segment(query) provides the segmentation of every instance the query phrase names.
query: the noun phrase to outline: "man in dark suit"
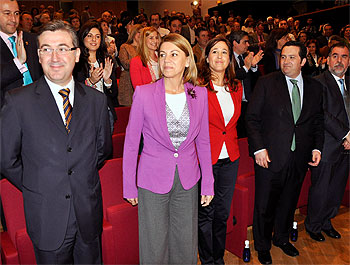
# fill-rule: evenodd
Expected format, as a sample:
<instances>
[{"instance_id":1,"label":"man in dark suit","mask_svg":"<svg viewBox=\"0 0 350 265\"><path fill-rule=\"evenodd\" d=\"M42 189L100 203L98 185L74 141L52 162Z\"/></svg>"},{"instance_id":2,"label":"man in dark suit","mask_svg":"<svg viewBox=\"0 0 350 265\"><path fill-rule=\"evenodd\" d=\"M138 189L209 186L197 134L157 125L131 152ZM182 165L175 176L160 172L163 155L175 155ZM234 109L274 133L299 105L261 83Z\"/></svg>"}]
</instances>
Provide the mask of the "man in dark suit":
<instances>
[{"instance_id":1,"label":"man in dark suit","mask_svg":"<svg viewBox=\"0 0 350 265\"><path fill-rule=\"evenodd\" d=\"M250 155L255 159L255 198L253 230L255 248L258 252L259 261L263 264L270 264L272 260L270 254L271 238L275 246L281 248L285 254L293 257L299 255L298 251L289 241L289 234L294 217L294 213L303 181L308 165L317 166L320 162L323 143L322 87L319 82L311 78L301 75L301 67L305 64L307 52L305 46L297 42L288 42L282 47L280 63L282 71L275 72L260 78L257 83L247 110L246 119Z\"/></svg>"},{"instance_id":2,"label":"man in dark suit","mask_svg":"<svg viewBox=\"0 0 350 265\"><path fill-rule=\"evenodd\" d=\"M0 82L1 102L6 91L20 86L29 84L38 79L43 74L38 60L36 38L36 36L26 32L18 32L17 28L19 25L20 13L17 1L5 0L0 1Z\"/></svg>"},{"instance_id":3,"label":"man in dark suit","mask_svg":"<svg viewBox=\"0 0 350 265\"><path fill-rule=\"evenodd\" d=\"M330 220L335 217L341 203L349 174L350 126L349 107L350 109L350 96L349 92L350 86L349 77L345 75L349 65L349 48L343 43L338 43L331 47L327 60L328 70L316 77L324 86L324 103L325 129L325 143L322 152L322 160L317 168L312 168L312 184L309 191L308 214L305 223L305 227L311 238L317 241L324 241L325 239L321 232L322 230L328 237L339 239L341 236L333 227Z\"/></svg>"},{"instance_id":4,"label":"man in dark suit","mask_svg":"<svg viewBox=\"0 0 350 265\"><path fill-rule=\"evenodd\" d=\"M258 53L259 50L264 50L266 45L266 42L268 38L268 34L266 33L264 33L264 27L262 22L258 22L258 23L256 26L254 33L249 34L249 38L250 50L254 52L255 54Z\"/></svg>"},{"instance_id":5,"label":"man in dark suit","mask_svg":"<svg viewBox=\"0 0 350 265\"><path fill-rule=\"evenodd\" d=\"M232 31L228 37L229 40L232 44L233 50L233 54L232 58L233 62L235 68L236 78L242 81L243 89L242 104L241 111L241 115L239 119L237 124L237 128L238 138L246 137L247 135L244 120L247 107L256 81L258 76L258 68L257 63L262 59L263 55L263 51L261 49L255 56L253 52L248 52L249 40L248 33L244 31L238 30L240 31Z\"/></svg>"},{"instance_id":6,"label":"man in dark suit","mask_svg":"<svg viewBox=\"0 0 350 265\"><path fill-rule=\"evenodd\" d=\"M6 93L4 105L1 112L1 123L7 125L1 127L1 171L23 194L23 198L27 231L32 241L38 264L69 264L74 263L101 264L100 239L102 228L102 204L101 189L98 170L111 150L111 136L105 95L92 88L75 81L72 76L73 69L80 56L77 37L72 27L62 21L53 21L44 26L38 38L39 48L39 60L43 68L44 74L39 80L28 86L14 89Z\"/></svg>"}]
</instances>

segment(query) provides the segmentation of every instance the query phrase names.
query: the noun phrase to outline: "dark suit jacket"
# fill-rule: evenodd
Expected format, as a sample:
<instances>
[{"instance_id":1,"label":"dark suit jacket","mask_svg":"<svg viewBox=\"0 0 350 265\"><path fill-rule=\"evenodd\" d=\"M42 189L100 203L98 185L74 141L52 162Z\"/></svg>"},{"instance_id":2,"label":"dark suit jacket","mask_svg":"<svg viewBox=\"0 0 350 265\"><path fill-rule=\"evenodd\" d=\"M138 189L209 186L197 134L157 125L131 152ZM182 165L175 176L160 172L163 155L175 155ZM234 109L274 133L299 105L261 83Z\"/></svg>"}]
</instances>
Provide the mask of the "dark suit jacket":
<instances>
[{"instance_id":1,"label":"dark suit jacket","mask_svg":"<svg viewBox=\"0 0 350 265\"><path fill-rule=\"evenodd\" d=\"M258 47L259 40L258 35L255 31L254 33L249 34L249 45L250 43L249 49L255 53L256 54L259 50L259 45ZM263 38L265 42L266 42L268 38L268 34L264 32L263 34Z\"/></svg>"},{"instance_id":2,"label":"dark suit jacket","mask_svg":"<svg viewBox=\"0 0 350 265\"><path fill-rule=\"evenodd\" d=\"M247 110L246 117L246 123L250 155L254 157L254 152L266 148L272 161L269 165L269 169L274 172L280 171L287 161L291 146L293 136L294 132L296 136L296 162L300 171L306 170L307 164L311 159L312 149L322 150L324 137L323 124L322 95L322 85L317 81L311 77L303 76L304 88L304 92L302 110L298 121L294 125L291 102L285 77L282 72L278 71L261 77L258 81Z\"/></svg>"},{"instance_id":3,"label":"dark suit jacket","mask_svg":"<svg viewBox=\"0 0 350 265\"><path fill-rule=\"evenodd\" d=\"M243 67L240 67L235 58L233 54L232 60L233 59L234 66L236 75L236 78L242 81L245 95L245 97L247 100L249 102L252 92L259 74L258 71L254 72L250 69L247 73ZM243 60L246 56L246 55L245 53L243 56Z\"/></svg>"},{"instance_id":4,"label":"dark suit jacket","mask_svg":"<svg viewBox=\"0 0 350 265\"><path fill-rule=\"evenodd\" d=\"M261 61L263 65L264 69L264 73L267 74L280 70L276 68L276 58L272 50L266 50L265 49L263 58Z\"/></svg>"},{"instance_id":5,"label":"dark suit jacket","mask_svg":"<svg viewBox=\"0 0 350 265\"><path fill-rule=\"evenodd\" d=\"M344 149L342 145L343 139L349 131L350 129L349 121L346 112L343 98L337 82L329 71L330 70L326 70L325 72L315 78L323 84L324 98L323 102L324 112L325 138L324 146L322 152L322 160L326 162L335 162L339 157L341 153ZM346 86L349 90L350 86L349 77L345 77Z\"/></svg>"},{"instance_id":6,"label":"dark suit jacket","mask_svg":"<svg viewBox=\"0 0 350 265\"><path fill-rule=\"evenodd\" d=\"M71 126L71 133L67 133L56 103L47 83L43 77L36 82L26 87L12 90L6 94L5 103L1 112L1 122L7 126L1 126L1 172L7 178L18 188L22 191L26 221L27 231L32 241L37 248L47 251L54 250L61 246L66 232L71 203L74 207L78 226L84 242L88 242L99 236L102 230L102 204L101 189L98 170L111 150L111 136L105 95L91 88L76 82Z\"/></svg>"},{"instance_id":7,"label":"dark suit jacket","mask_svg":"<svg viewBox=\"0 0 350 265\"><path fill-rule=\"evenodd\" d=\"M23 85L23 76L13 61L14 57L12 53L4 41L0 37L0 80L1 102L5 93L8 90L19 87ZM39 61L37 51L36 35L25 32L23 32L23 39L27 56L27 60L26 62L32 78L34 82L39 79L42 74L42 70Z\"/></svg>"}]
</instances>

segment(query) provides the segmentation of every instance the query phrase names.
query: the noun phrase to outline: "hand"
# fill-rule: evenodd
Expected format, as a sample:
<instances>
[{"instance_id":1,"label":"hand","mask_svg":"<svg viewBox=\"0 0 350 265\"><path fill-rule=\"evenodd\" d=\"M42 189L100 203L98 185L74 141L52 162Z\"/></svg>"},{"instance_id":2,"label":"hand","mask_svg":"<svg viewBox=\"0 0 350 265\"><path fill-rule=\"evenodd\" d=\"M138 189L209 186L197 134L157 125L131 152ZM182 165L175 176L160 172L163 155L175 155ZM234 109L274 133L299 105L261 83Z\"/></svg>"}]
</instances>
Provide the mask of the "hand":
<instances>
[{"instance_id":1,"label":"hand","mask_svg":"<svg viewBox=\"0 0 350 265\"><path fill-rule=\"evenodd\" d=\"M248 54L244 59L244 63L245 67L249 70L251 67L254 54L253 52L249 52Z\"/></svg>"},{"instance_id":2,"label":"hand","mask_svg":"<svg viewBox=\"0 0 350 265\"><path fill-rule=\"evenodd\" d=\"M312 162L309 162L308 164L315 167L318 166L318 165L321 160L321 154L320 152L315 150L315 151L312 152Z\"/></svg>"},{"instance_id":3,"label":"hand","mask_svg":"<svg viewBox=\"0 0 350 265\"><path fill-rule=\"evenodd\" d=\"M133 205L131 206L136 206L138 203L138 198L128 198L130 199L126 198L127 201Z\"/></svg>"},{"instance_id":4,"label":"hand","mask_svg":"<svg viewBox=\"0 0 350 265\"><path fill-rule=\"evenodd\" d=\"M260 61L263 57L263 55L264 55L262 50L260 50L253 58L251 64L254 68Z\"/></svg>"},{"instance_id":5,"label":"hand","mask_svg":"<svg viewBox=\"0 0 350 265\"><path fill-rule=\"evenodd\" d=\"M201 203L202 207L208 206L214 197L213 195L201 195Z\"/></svg>"},{"instance_id":6,"label":"hand","mask_svg":"<svg viewBox=\"0 0 350 265\"><path fill-rule=\"evenodd\" d=\"M108 54L112 56L114 56L116 51L116 46L113 40L112 42L110 42L107 48Z\"/></svg>"},{"instance_id":7,"label":"hand","mask_svg":"<svg viewBox=\"0 0 350 265\"><path fill-rule=\"evenodd\" d=\"M21 31L19 31L16 43L17 57L19 60L21 64L23 64L25 63L27 58L26 53L26 52L23 40L23 32Z\"/></svg>"},{"instance_id":8,"label":"hand","mask_svg":"<svg viewBox=\"0 0 350 265\"><path fill-rule=\"evenodd\" d=\"M101 67L94 68L96 67L92 66L90 72L90 79L93 83L94 84L95 84L101 79L103 75L103 70L105 70Z\"/></svg>"},{"instance_id":9,"label":"hand","mask_svg":"<svg viewBox=\"0 0 350 265\"><path fill-rule=\"evenodd\" d=\"M112 58L111 60L108 56L105 60L105 66L103 70L103 76L102 76L104 80L108 80L110 77L113 69L113 65ZM101 69L102 67L102 63L100 67Z\"/></svg>"},{"instance_id":10,"label":"hand","mask_svg":"<svg viewBox=\"0 0 350 265\"><path fill-rule=\"evenodd\" d=\"M349 142L346 138L343 143L344 149L346 150L350 150L350 140Z\"/></svg>"},{"instance_id":11,"label":"hand","mask_svg":"<svg viewBox=\"0 0 350 265\"><path fill-rule=\"evenodd\" d=\"M268 168L268 163L272 161L270 159L268 153L268 151L266 150L264 150L260 152L255 155L255 162L260 166L264 168Z\"/></svg>"}]
</instances>

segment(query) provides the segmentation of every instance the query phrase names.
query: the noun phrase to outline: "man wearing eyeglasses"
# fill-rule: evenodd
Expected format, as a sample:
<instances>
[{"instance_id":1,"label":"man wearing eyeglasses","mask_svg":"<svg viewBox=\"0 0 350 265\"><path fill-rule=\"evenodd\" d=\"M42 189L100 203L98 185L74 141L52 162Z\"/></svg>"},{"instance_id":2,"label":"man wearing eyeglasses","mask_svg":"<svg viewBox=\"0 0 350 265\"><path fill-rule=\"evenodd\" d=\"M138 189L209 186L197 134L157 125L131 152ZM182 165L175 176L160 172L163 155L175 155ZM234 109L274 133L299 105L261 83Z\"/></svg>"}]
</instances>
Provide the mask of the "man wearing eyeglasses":
<instances>
[{"instance_id":1,"label":"man wearing eyeglasses","mask_svg":"<svg viewBox=\"0 0 350 265\"><path fill-rule=\"evenodd\" d=\"M27 32L17 31L19 25L20 13L17 1L5 0L1 0L0 3L0 78L0 106L2 106L4 93L9 90L20 86L29 84L38 79L42 75L42 71L39 63L38 62L36 36Z\"/></svg>"},{"instance_id":2,"label":"man wearing eyeglasses","mask_svg":"<svg viewBox=\"0 0 350 265\"><path fill-rule=\"evenodd\" d=\"M23 198L27 230L34 247L37 264L101 264L100 237L102 230L102 205L101 188L98 170L111 151L111 135L108 117L106 96L98 91L74 80L72 74L75 63L79 61L80 51L76 34L71 26L61 21L53 21L44 26L38 37L38 55L44 74L39 80L28 86L9 91L5 96L5 103L1 112L1 123L7 125L1 127L1 171L23 194Z\"/></svg>"}]
</instances>

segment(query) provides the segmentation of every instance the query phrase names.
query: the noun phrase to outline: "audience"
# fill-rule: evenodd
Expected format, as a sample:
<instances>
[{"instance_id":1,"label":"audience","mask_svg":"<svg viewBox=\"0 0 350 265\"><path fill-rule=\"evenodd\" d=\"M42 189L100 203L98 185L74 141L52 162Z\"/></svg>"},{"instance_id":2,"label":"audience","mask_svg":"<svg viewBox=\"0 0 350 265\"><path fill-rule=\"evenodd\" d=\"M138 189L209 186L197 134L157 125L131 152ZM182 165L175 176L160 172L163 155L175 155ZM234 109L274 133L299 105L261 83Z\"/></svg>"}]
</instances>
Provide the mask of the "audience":
<instances>
[{"instance_id":1,"label":"audience","mask_svg":"<svg viewBox=\"0 0 350 265\"><path fill-rule=\"evenodd\" d=\"M132 84L129 70L130 68L130 63L131 59L137 56L137 51L139 44L141 31L142 27L140 24L135 24L137 25L132 26L128 39L125 43L121 45L119 53L119 59L121 66L121 72L119 84L118 99L120 105L125 106L131 106L133 93L134 93L134 89Z\"/></svg>"}]
</instances>

